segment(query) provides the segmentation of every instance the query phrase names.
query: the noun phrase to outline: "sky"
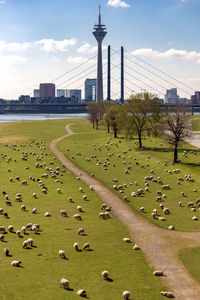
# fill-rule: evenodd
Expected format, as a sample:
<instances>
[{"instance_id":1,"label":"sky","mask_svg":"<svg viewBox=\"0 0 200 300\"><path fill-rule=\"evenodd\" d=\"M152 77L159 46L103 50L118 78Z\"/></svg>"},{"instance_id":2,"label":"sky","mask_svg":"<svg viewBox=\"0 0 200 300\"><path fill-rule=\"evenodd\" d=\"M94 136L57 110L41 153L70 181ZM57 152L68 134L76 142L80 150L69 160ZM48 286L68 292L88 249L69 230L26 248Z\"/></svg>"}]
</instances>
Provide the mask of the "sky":
<instances>
[{"instance_id":1,"label":"sky","mask_svg":"<svg viewBox=\"0 0 200 300\"><path fill-rule=\"evenodd\" d=\"M107 31L103 46L104 88L104 95L106 99L106 47L111 44L112 52L112 92L113 98L120 97L120 54L119 50L122 45L125 50L125 94L127 98L132 93L145 90L155 93L163 97L166 88L178 87L178 92L181 97L189 97L196 90L200 90L200 41L199 37L200 25L200 0L88 0L0 0L0 98L11 99L17 99L19 95L31 94L34 89L38 88L40 82L54 82L58 88L83 88L85 78L96 78L96 62L97 44L92 34L94 24L98 22L98 5L101 4L102 22L106 25ZM67 74L59 78L63 73Z\"/></svg>"}]
</instances>

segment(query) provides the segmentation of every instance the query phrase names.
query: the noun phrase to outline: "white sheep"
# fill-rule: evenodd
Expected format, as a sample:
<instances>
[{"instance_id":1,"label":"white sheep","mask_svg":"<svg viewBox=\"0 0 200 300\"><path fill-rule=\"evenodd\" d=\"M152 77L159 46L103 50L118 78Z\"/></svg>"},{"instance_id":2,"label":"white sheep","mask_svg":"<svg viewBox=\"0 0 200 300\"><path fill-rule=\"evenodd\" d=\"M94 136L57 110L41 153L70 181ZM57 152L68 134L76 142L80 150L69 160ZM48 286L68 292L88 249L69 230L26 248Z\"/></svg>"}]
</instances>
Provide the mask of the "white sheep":
<instances>
[{"instance_id":1,"label":"white sheep","mask_svg":"<svg viewBox=\"0 0 200 300\"><path fill-rule=\"evenodd\" d=\"M129 300L130 298L131 293L128 291L123 291L123 297L125 300Z\"/></svg>"},{"instance_id":2,"label":"white sheep","mask_svg":"<svg viewBox=\"0 0 200 300\"><path fill-rule=\"evenodd\" d=\"M90 248L90 244L89 243L85 243L83 246L83 250L91 249Z\"/></svg>"},{"instance_id":3,"label":"white sheep","mask_svg":"<svg viewBox=\"0 0 200 300\"><path fill-rule=\"evenodd\" d=\"M90 190L93 191L94 191L94 189L93 185L90 185Z\"/></svg>"},{"instance_id":4,"label":"white sheep","mask_svg":"<svg viewBox=\"0 0 200 300\"><path fill-rule=\"evenodd\" d=\"M26 239L23 243L23 248L27 248L29 245L29 241L27 240Z\"/></svg>"},{"instance_id":5,"label":"white sheep","mask_svg":"<svg viewBox=\"0 0 200 300\"><path fill-rule=\"evenodd\" d=\"M161 291L161 295L162 295L169 298L175 298L174 294L171 292L169 292Z\"/></svg>"},{"instance_id":6,"label":"white sheep","mask_svg":"<svg viewBox=\"0 0 200 300\"><path fill-rule=\"evenodd\" d=\"M2 233L0 236L0 241L4 241L4 235Z\"/></svg>"},{"instance_id":7,"label":"white sheep","mask_svg":"<svg viewBox=\"0 0 200 300\"><path fill-rule=\"evenodd\" d=\"M79 228L77 234L79 235L83 235L84 233L84 228Z\"/></svg>"},{"instance_id":8,"label":"white sheep","mask_svg":"<svg viewBox=\"0 0 200 300\"><path fill-rule=\"evenodd\" d=\"M78 220L82 220L82 218L80 214L77 214L73 215L73 219L74 218Z\"/></svg>"},{"instance_id":9,"label":"white sheep","mask_svg":"<svg viewBox=\"0 0 200 300\"><path fill-rule=\"evenodd\" d=\"M0 232L5 233L6 232L6 228L4 226L0 226Z\"/></svg>"},{"instance_id":10,"label":"white sheep","mask_svg":"<svg viewBox=\"0 0 200 300\"><path fill-rule=\"evenodd\" d=\"M64 251L63 250L59 250L59 254L61 258L66 259L66 255Z\"/></svg>"},{"instance_id":11,"label":"white sheep","mask_svg":"<svg viewBox=\"0 0 200 300\"><path fill-rule=\"evenodd\" d=\"M11 262L11 266L20 267L20 265L22 262L23 261L19 261L15 260Z\"/></svg>"},{"instance_id":12,"label":"white sheep","mask_svg":"<svg viewBox=\"0 0 200 300\"><path fill-rule=\"evenodd\" d=\"M81 296L82 297L86 297L86 291L82 289L77 291L77 295Z\"/></svg>"},{"instance_id":13,"label":"white sheep","mask_svg":"<svg viewBox=\"0 0 200 300\"><path fill-rule=\"evenodd\" d=\"M52 215L48 212L46 212L45 215L45 217L50 217Z\"/></svg>"},{"instance_id":14,"label":"white sheep","mask_svg":"<svg viewBox=\"0 0 200 300\"><path fill-rule=\"evenodd\" d=\"M66 210L61 210L60 212L61 216L66 217L67 217L67 214Z\"/></svg>"},{"instance_id":15,"label":"white sheep","mask_svg":"<svg viewBox=\"0 0 200 300\"><path fill-rule=\"evenodd\" d=\"M4 252L5 256L9 256L9 249L8 248L4 248Z\"/></svg>"},{"instance_id":16,"label":"white sheep","mask_svg":"<svg viewBox=\"0 0 200 300\"><path fill-rule=\"evenodd\" d=\"M80 212L83 212L82 206L77 206L77 210Z\"/></svg>"},{"instance_id":17,"label":"white sheep","mask_svg":"<svg viewBox=\"0 0 200 300\"><path fill-rule=\"evenodd\" d=\"M30 229L30 231L32 227L32 223L28 223L26 226L26 229Z\"/></svg>"},{"instance_id":18,"label":"white sheep","mask_svg":"<svg viewBox=\"0 0 200 300\"><path fill-rule=\"evenodd\" d=\"M32 194L33 198L37 198L37 197L36 193L34 193Z\"/></svg>"},{"instance_id":19,"label":"white sheep","mask_svg":"<svg viewBox=\"0 0 200 300\"><path fill-rule=\"evenodd\" d=\"M163 276L163 274L164 276L163 271L161 271L157 270L153 272L153 275L156 276Z\"/></svg>"},{"instance_id":20,"label":"white sheep","mask_svg":"<svg viewBox=\"0 0 200 300\"><path fill-rule=\"evenodd\" d=\"M69 281L66 279L62 278L60 282L60 287L63 287L65 289L69 289Z\"/></svg>"},{"instance_id":21,"label":"white sheep","mask_svg":"<svg viewBox=\"0 0 200 300\"><path fill-rule=\"evenodd\" d=\"M109 276L109 272L107 271L103 271L101 274L104 280L107 280Z\"/></svg>"},{"instance_id":22,"label":"white sheep","mask_svg":"<svg viewBox=\"0 0 200 300\"><path fill-rule=\"evenodd\" d=\"M26 206L25 205L21 205L21 210L24 211L26 210Z\"/></svg>"},{"instance_id":23,"label":"white sheep","mask_svg":"<svg viewBox=\"0 0 200 300\"><path fill-rule=\"evenodd\" d=\"M24 226L22 226L21 230L25 235L26 231L26 227Z\"/></svg>"},{"instance_id":24,"label":"white sheep","mask_svg":"<svg viewBox=\"0 0 200 300\"><path fill-rule=\"evenodd\" d=\"M35 214L37 213L37 208L33 208L32 213Z\"/></svg>"},{"instance_id":25,"label":"white sheep","mask_svg":"<svg viewBox=\"0 0 200 300\"><path fill-rule=\"evenodd\" d=\"M83 200L87 200L87 195L83 195Z\"/></svg>"},{"instance_id":26,"label":"white sheep","mask_svg":"<svg viewBox=\"0 0 200 300\"><path fill-rule=\"evenodd\" d=\"M61 194L61 189L59 188L57 188L57 193Z\"/></svg>"},{"instance_id":27,"label":"white sheep","mask_svg":"<svg viewBox=\"0 0 200 300\"><path fill-rule=\"evenodd\" d=\"M101 205L101 209L104 210L105 210L106 206L106 204L104 203Z\"/></svg>"},{"instance_id":28,"label":"white sheep","mask_svg":"<svg viewBox=\"0 0 200 300\"><path fill-rule=\"evenodd\" d=\"M131 243L131 239L129 238L123 238L123 241L127 243Z\"/></svg>"},{"instance_id":29,"label":"white sheep","mask_svg":"<svg viewBox=\"0 0 200 300\"><path fill-rule=\"evenodd\" d=\"M14 226L13 225L9 225L8 227L8 231L11 232L15 231L14 230Z\"/></svg>"},{"instance_id":30,"label":"white sheep","mask_svg":"<svg viewBox=\"0 0 200 300\"><path fill-rule=\"evenodd\" d=\"M33 246L33 239L32 238L28 238L27 241L32 248Z\"/></svg>"},{"instance_id":31,"label":"white sheep","mask_svg":"<svg viewBox=\"0 0 200 300\"><path fill-rule=\"evenodd\" d=\"M168 230L175 230L175 226L174 225L170 225L168 228Z\"/></svg>"},{"instance_id":32,"label":"white sheep","mask_svg":"<svg viewBox=\"0 0 200 300\"><path fill-rule=\"evenodd\" d=\"M133 247L133 250L140 250L140 248L136 243Z\"/></svg>"},{"instance_id":33,"label":"white sheep","mask_svg":"<svg viewBox=\"0 0 200 300\"><path fill-rule=\"evenodd\" d=\"M17 229L16 234L19 238L21 236L21 232L22 231L18 230Z\"/></svg>"},{"instance_id":34,"label":"white sheep","mask_svg":"<svg viewBox=\"0 0 200 300\"><path fill-rule=\"evenodd\" d=\"M74 245L73 246L76 251L79 251L78 244L79 243L74 243Z\"/></svg>"},{"instance_id":35,"label":"white sheep","mask_svg":"<svg viewBox=\"0 0 200 300\"><path fill-rule=\"evenodd\" d=\"M82 193L83 192L83 188L81 187L79 187L79 191Z\"/></svg>"}]
</instances>

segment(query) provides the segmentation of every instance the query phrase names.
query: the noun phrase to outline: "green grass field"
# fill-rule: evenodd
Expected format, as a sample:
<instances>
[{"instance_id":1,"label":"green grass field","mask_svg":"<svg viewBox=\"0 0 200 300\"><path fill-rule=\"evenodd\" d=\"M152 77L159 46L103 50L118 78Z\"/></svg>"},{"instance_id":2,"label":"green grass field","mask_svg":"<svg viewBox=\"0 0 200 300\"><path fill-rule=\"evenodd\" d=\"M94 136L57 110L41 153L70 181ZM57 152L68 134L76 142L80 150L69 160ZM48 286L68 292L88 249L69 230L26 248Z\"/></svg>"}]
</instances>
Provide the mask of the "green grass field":
<instances>
[{"instance_id":1,"label":"green grass field","mask_svg":"<svg viewBox=\"0 0 200 300\"><path fill-rule=\"evenodd\" d=\"M195 247L197 248L193 248L181 249L181 251L179 253L179 258L180 258L182 262L189 271L192 276L200 283L200 264L199 260L200 252L200 247Z\"/></svg>"},{"instance_id":2,"label":"green grass field","mask_svg":"<svg viewBox=\"0 0 200 300\"><path fill-rule=\"evenodd\" d=\"M84 184L76 179L72 174L62 167L58 160L54 159L48 148L49 141L65 134L64 126L71 120L54 120L52 121L41 121L0 124L0 137L2 141L0 145L0 184L1 206L8 214L9 220L0 215L0 226L6 226L13 225L15 231L29 223L40 223L41 230L38 235L30 231L20 238L14 233L5 233L5 242L0 242L0 261L1 275L0 286L1 294L0 299L78 299L76 292L80 289L85 289L89 299L101 300L122 299L122 291L131 290L133 300L158 300L163 298L159 293L164 288L160 280L152 275L152 269L147 266L145 257L141 251L132 250L134 243L130 244L124 243L122 239L129 236L127 229L114 217L109 220L101 220L98 216L102 202L99 197ZM90 136L83 135L77 136L63 142L65 149L68 144L75 149L70 153L72 154L79 144L79 150L88 156L90 152L87 147L90 146ZM78 242L81 248L85 242L89 242L93 251L86 251L76 252L73 247L74 242ZM35 247L28 249L22 249L23 241L29 237L33 238ZM59 286L61 278L65 278L69 280L72 291L67 291ZM83 221L74 220L73 216L77 211L78 204L82 206L84 211L82 215ZM112 281L106 281L102 279L101 274L102 270L108 270ZM22 260L22 268L17 268L10 265L12 260ZM43 194L39 181L40 178L48 189L48 194ZM3 191L7 193L13 206L6 206ZM53 179L47 167L55 171L57 166L61 169ZM77 229L83 226L87 236L77 236ZM57 253L61 249L66 252L67 260L61 259ZM88 195L88 201L84 201L79 190L80 185L84 190L84 194ZM70 217L65 218L60 215L60 209L65 209ZM3 250L5 247L9 248L12 257L6 257ZM22 202L15 201L16 193L22 193ZM22 180L28 180L28 186L21 186ZM37 207L38 214L31 214L33 207ZM22 204L26 205L26 212L20 209ZM43 215L48 211L52 216L47 218ZM73 197L74 204L69 202L68 197ZM48 178L41 178L44 173L48 174ZM100 132L100 142L105 140ZM27 161L22 160L23 155L27 155ZM37 193L37 199L33 198L32 193ZM84 165L90 171L90 163ZM57 194L57 188L61 188L61 194ZM20 177L20 181L15 180L16 175ZM84 122L81 128L83 129L87 126ZM96 132L92 138L98 139ZM41 166L36 169L36 162ZM78 122L82 123L82 120L72 120ZM29 179L30 175L35 181ZM14 182L10 182L11 176ZM7 161L10 156L12 160ZM62 181L63 183L58 182L54 180Z\"/></svg>"},{"instance_id":3,"label":"green grass field","mask_svg":"<svg viewBox=\"0 0 200 300\"><path fill-rule=\"evenodd\" d=\"M92 130L92 125L87 122L71 126L73 131L81 134L72 136L60 142L59 146L66 156L83 169L89 174L94 173L96 178L122 198L125 196L129 197L127 203L138 213L147 218L156 225L167 229L169 225L174 225L176 230L185 231L200 231L200 212L195 202L200 196L199 183L200 185L199 173L200 157L199 150L188 144L182 144L179 153L179 158L182 163L175 165L171 163L173 159L173 152L167 143L161 139L147 138L143 140L144 146L152 148L149 150L139 150L135 139L129 140L124 139L122 133L119 139L114 139L111 134L106 133L105 127L101 126L99 132ZM132 197L131 193L141 189L145 190L145 184L144 180L145 176L154 176L155 179L161 178L162 183L170 185L170 190L162 190L162 184L161 184L148 180L149 190L139 197ZM156 202L157 191L162 191L167 197L161 202ZM151 214L154 208L158 210L158 217L165 217L166 221L161 221L157 218L153 219ZM161 203L171 211L170 215L164 215L160 207ZM116 192L113 188L113 185L123 185ZM187 206L189 202L194 202L193 211ZM189 173L194 182L184 179ZM192 220L193 216L199 217L197 222ZM145 213L140 211L140 207L145 207ZM179 174L174 173L174 169L179 169ZM117 178L118 180L117 184L112 181ZM185 197L181 196L181 192L185 192ZM179 201L182 201L182 207L179 207ZM77 155L78 151L82 155ZM128 169L128 174L124 173ZM180 177L184 181L179 181ZM197 192L193 192L196 188ZM178 180L180 184L177 184Z\"/></svg>"},{"instance_id":4,"label":"green grass field","mask_svg":"<svg viewBox=\"0 0 200 300\"><path fill-rule=\"evenodd\" d=\"M192 130L196 131L200 131L200 119L198 118L196 118L196 115L195 117L192 121Z\"/></svg>"}]
</instances>

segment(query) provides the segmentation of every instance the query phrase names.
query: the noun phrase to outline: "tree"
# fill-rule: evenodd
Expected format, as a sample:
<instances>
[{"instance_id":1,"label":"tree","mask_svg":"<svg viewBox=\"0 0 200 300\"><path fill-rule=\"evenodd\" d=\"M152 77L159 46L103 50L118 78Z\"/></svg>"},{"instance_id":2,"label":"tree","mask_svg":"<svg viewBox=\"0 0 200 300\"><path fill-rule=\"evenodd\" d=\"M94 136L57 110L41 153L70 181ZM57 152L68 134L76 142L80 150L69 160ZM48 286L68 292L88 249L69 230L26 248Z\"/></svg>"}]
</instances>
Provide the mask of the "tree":
<instances>
[{"instance_id":1,"label":"tree","mask_svg":"<svg viewBox=\"0 0 200 300\"><path fill-rule=\"evenodd\" d=\"M113 130L114 136L114 138L117 138L118 131L123 127L123 123L126 118L126 112L122 106L117 104L113 104L115 105L110 106L107 110L105 118Z\"/></svg>"},{"instance_id":2,"label":"tree","mask_svg":"<svg viewBox=\"0 0 200 300\"><path fill-rule=\"evenodd\" d=\"M98 131L98 125L100 117L99 106L98 107L98 102L95 102L93 101L89 103L87 108L88 112L88 118L91 123L92 123L93 127L93 129L95 128L95 124L96 124L96 128Z\"/></svg>"},{"instance_id":3,"label":"tree","mask_svg":"<svg viewBox=\"0 0 200 300\"><path fill-rule=\"evenodd\" d=\"M187 106L186 106L178 104L175 106L175 110L168 115L166 116L165 120L166 124L166 128L167 138L170 144L173 145L174 149L174 157L173 161L174 163L178 163L178 148L180 144L184 139L184 138L189 136L191 133L191 128L190 115Z\"/></svg>"},{"instance_id":4,"label":"tree","mask_svg":"<svg viewBox=\"0 0 200 300\"><path fill-rule=\"evenodd\" d=\"M162 116L160 112L160 102L156 95L148 93L137 93L139 94L132 95L125 105L125 108L127 112L127 119L125 127L126 134L130 136L136 134L138 138L139 148L142 148L142 138L145 133L149 135L154 135L158 136L160 131L160 127L161 121Z\"/></svg>"}]
</instances>

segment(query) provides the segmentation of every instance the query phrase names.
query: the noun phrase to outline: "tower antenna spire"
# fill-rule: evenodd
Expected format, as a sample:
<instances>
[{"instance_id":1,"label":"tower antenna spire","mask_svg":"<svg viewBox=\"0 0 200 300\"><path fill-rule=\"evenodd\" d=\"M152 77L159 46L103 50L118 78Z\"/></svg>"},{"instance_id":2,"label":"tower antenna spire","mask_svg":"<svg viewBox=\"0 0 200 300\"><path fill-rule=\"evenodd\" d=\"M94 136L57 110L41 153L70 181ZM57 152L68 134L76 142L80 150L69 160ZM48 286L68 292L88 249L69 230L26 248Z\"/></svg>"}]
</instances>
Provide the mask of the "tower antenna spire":
<instances>
[{"instance_id":1,"label":"tower antenna spire","mask_svg":"<svg viewBox=\"0 0 200 300\"><path fill-rule=\"evenodd\" d=\"M101 5L99 5L99 25L101 25Z\"/></svg>"}]
</instances>

